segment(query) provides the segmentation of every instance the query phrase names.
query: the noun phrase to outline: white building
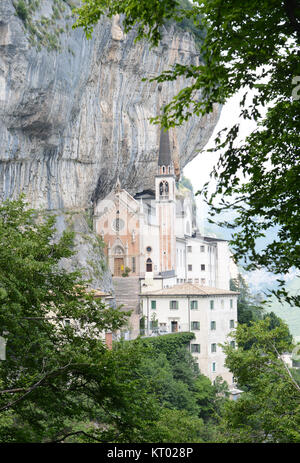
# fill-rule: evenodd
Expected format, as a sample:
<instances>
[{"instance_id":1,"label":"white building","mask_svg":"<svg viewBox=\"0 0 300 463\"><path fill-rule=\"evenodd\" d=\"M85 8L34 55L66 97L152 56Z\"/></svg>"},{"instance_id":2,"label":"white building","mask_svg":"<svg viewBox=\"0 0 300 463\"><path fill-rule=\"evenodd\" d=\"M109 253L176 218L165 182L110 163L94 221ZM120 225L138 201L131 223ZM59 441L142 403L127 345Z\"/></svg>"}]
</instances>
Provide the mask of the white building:
<instances>
[{"instance_id":1,"label":"white building","mask_svg":"<svg viewBox=\"0 0 300 463\"><path fill-rule=\"evenodd\" d=\"M231 386L233 383L232 374L224 367L225 356L220 345L227 341L235 343L229 336L237 326L237 292L202 286L189 283L185 283L160 290L141 293L141 299L142 313L144 317L146 335L180 332L193 332L195 336L190 345L190 349L202 373L209 377L213 381L218 376L222 376Z\"/></svg>"}]
</instances>

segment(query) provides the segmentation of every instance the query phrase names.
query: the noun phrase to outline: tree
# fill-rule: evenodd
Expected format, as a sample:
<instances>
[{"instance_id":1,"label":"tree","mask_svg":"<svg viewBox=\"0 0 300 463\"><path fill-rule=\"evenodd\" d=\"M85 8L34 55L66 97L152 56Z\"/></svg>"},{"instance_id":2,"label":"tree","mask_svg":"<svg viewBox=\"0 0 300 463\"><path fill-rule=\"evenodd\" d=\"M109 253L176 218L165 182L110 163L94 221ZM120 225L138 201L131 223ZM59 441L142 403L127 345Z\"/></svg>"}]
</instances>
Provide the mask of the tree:
<instances>
[{"instance_id":1,"label":"tree","mask_svg":"<svg viewBox=\"0 0 300 463\"><path fill-rule=\"evenodd\" d=\"M211 207L212 217L232 209L237 214L233 221L219 220L219 224L235 229L231 243L236 261L243 259L245 268L249 270L263 267L279 276L280 288L273 293L299 306L300 296L288 296L281 276L293 267L299 268L300 261L299 230L299 145L300 109L299 86L295 87L300 78L299 48L300 30L300 8L297 0L247 0L242 2L215 0L195 1L187 7L187 2L168 0L84 0L81 6L74 10L78 17L75 27L83 27L87 37L91 36L94 26L101 16L122 14L125 33L136 27L136 40L147 39L153 45L157 45L163 33L163 27L171 21L194 21L194 27L202 33L203 40L199 47L200 65L176 65L159 76L149 79L160 83L176 80L180 75L190 79L190 85L180 91L163 109L162 115L152 119L166 128L182 124L193 115L200 116L212 112L214 104L223 104L239 90L242 94L240 105L242 118L257 121L258 128L252 132L242 144L238 144L239 123L227 127L218 134L214 151L221 151L219 161L211 174L217 181L216 191L209 196L207 183L202 191ZM257 246L257 239L268 236L269 232L275 229L277 236L260 251ZM268 107L266 114L262 111L262 107Z\"/></svg>"},{"instance_id":2,"label":"tree","mask_svg":"<svg viewBox=\"0 0 300 463\"><path fill-rule=\"evenodd\" d=\"M238 387L245 391L237 401L229 401L224 405L220 428L221 441L230 442L259 442L263 443L270 442L276 443L283 442L300 442L300 384L283 361L281 355L292 348L287 325L278 319L274 325L272 317L267 316L264 320L260 320L248 326L243 324L238 326L234 337L238 346L236 350L228 344L224 348L226 355L226 365L237 379Z\"/></svg>"},{"instance_id":3,"label":"tree","mask_svg":"<svg viewBox=\"0 0 300 463\"><path fill-rule=\"evenodd\" d=\"M60 267L60 260L73 254L71 233L65 232L59 240L55 239L55 216L43 217L27 207L23 199L7 201L0 206L0 334L7 339L6 360L0 362L0 442L49 442L66 440L66 436L80 436L88 441L104 441L108 439L130 440L136 438L143 439L133 430L142 428L142 423L156 419L157 404L153 396L149 396L147 388L136 377L128 381L129 372L139 367L143 357L143 350L135 345L119 351L107 349L100 336L102 331L120 329L127 317L125 313L107 307L88 292L79 272L68 273ZM99 416L105 416L106 426L96 430L89 424ZM136 398L136 403L132 404L132 397ZM86 432L88 424L91 432Z\"/></svg>"},{"instance_id":4,"label":"tree","mask_svg":"<svg viewBox=\"0 0 300 463\"><path fill-rule=\"evenodd\" d=\"M73 253L73 234L65 231L59 240L55 234L55 217L44 215L26 207L24 199L5 201L0 208L0 334L7 340L6 359L0 362L0 442L176 442L181 439L185 442L200 442L211 439L211 429L207 424L208 417L207 406L213 406L215 391L209 380L195 371L193 358L185 347L194 334L190 333L180 333L155 339L115 342L111 351L107 349L100 335L102 331L120 329L128 316L123 312L107 307L89 292L79 272L66 272L60 265L61 259L70 257Z\"/></svg>"},{"instance_id":5,"label":"tree","mask_svg":"<svg viewBox=\"0 0 300 463\"><path fill-rule=\"evenodd\" d=\"M250 325L251 321L256 321L260 318L261 314L260 313L262 309L258 307L250 293L249 288L245 280L239 272L237 279L230 279L230 290L234 291L239 292L237 303L238 323Z\"/></svg>"}]
</instances>

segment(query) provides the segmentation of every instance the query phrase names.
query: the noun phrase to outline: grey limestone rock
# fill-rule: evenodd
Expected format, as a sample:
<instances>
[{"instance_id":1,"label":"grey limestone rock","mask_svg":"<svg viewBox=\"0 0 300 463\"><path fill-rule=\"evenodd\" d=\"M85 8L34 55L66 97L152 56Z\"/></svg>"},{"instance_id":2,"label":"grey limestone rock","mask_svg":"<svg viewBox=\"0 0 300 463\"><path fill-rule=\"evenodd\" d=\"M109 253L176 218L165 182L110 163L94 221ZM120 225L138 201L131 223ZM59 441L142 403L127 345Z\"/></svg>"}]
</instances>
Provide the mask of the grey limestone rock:
<instances>
[{"instance_id":1,"label":"grey limestone rock","mask_svg":"<svg viewBox=\"0 0 300 463\"><path fill-rule=\"evenodd\" d=\"M74 19L71 15L70 1L52 0L35 1L37 6L31 16L32 22L26 29L22 20L16 13L13 0L0 1L0 198L13 198L24 192L32 206L61 212L89 210L95 201L104 197L111 190L118 175L123 187L131 193L153 187L157 163L160 128L150 123L150 117L156 116L162 104L170 100L187 82L183 79L176 82L162 83L160 92L155 82L143 82L141 78L157 75L175 63L198 63L199 58L192 34L172 28L166 31L159 47L154 49L144 42L134 43L135 33L123 34L118 18L112 20L104 19L96 26L91 40L86 39L82 30L71 30ZM204 118L193 117L183 128L174 129L170 136L175 165L184 167L208 141L219 116L219 107L212 114Z\"/></svg>"}]
</instances>

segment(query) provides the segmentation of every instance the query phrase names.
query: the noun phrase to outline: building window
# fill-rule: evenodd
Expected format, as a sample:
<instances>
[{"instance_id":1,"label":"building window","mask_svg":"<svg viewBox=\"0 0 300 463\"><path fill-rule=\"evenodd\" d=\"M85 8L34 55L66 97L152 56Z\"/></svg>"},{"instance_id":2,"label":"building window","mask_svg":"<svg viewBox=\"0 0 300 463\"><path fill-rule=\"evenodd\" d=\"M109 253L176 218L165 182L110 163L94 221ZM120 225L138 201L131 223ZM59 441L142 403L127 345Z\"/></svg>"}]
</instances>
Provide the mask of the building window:
<instances>
[{"instance_id":1,"label":"building window","mask_svg":"<svg viewBox=\"0 0 300 463\"><path fill-rule=\"evenodd\" d=\"M195 278L194 282L196 283L194 284L199 284L199 279L197 278Z\"/></svg>"},{"instance_id":2,"label":"building window","mask_svg":"<svg viewBox=\"0 0 300 463\"><path fill-rule=\"evenodd\" d=\"M221 303L221 307L223 310L224 306L224 301L222 298Z\"/></svg>"},{"instance_id":3,"label":"building window","mask_svg":"<svg viewBox=\"0 0 300 463\"><path fill-rule=\"evenodd\" d=\"M64 322L65 327L66 326L70 326L70 319L65 319Z\"/></svg>"},{"instance_id":4,"label":"building window","mask_svg":"<svg viewBox=\"0 0 300 463\"><path fill-rule=\"evenodd\" d=\"M205 252L205 246L200 246L200 252Z\"/></svg>"},{"instance_id":5,"label":"building window","mask_svg":"<svg viewBox=\"0 0 300 463\"><path fill-rule=\"evenodd\" d=\"M188 266L188 271L192 271L192 266L190 263Z\"/></svg>"},{"instance_id":6,"label":"building window","mask_svg":"<svg viewBox=\"0 0 300 463\"><path fill-rule=\"evenodd\" d=\"M192 251L192 246L187 246L187 252L191 253Z\"/></svg>"},{"instance_id":7,"label":"building window","mask_svg":"<svg viewBox=\"0 0 300 463\"><path fill-rule=\"evenodd\" d=\"M210 300L210 309L213 310L214 308L214 300Z\"/></svg>"},{"instance_id":8,"label":"building window","mask_svg":"<svg viewBox=\"0 0 300 463\"><path fill-rule=\"evenodd\" d=\"M200 330L200 322L198 321L192 321L191 324L191 330Z\"/></svg>"},{"instance_id":9,"label":"building window","mask_svg":"<svg viewBox=\"0 0 300 463\"><path fill-rule=\"evenodd\" d=\"M214 344L211 344L211 352L214 353L216 352L217 348L217 347L216 343L212 343Z\"/></svg>"},{"instance_id":10,"label":"building window","mask_svg":"<svg viewBox=\"0 0 300 463\"><path fill-rule=\"evenodd\" d=\"M194 353L200 353L200 344L191 344L191 352Z\"/></svg>"},{"instance_id":11,"label":"building window","mask_svg":"<svg viewBox=\"0 0 300 463\"><path fill-rule=\"evenodd\" d=\"M205 279L201 279L201 285L205 286L204 285L206 284L206 280Z\"/></svg>"},{"instance_id":12,"label":"building window","mask_svg":"<svg viewBox=\"0 0 300 463\"><path fill-rule=\"evenodd\" d=\"M235 348L235 341L231 341L230 344L231 347L234 348Z\"/></svg>"},{"instance_id":13,"label":"building window","mask_svg":"<svg viewBox=\"0 0 300 463\"><path fill-rule=\"evenodd\" d=\"M234 320L230 320L230 328L234 328Z\"/></svg>"},{"instance_id":14,"label":"building window","mask_svg":"<svg viewBox=\"0 0 300 463\"><path fill-rule=\"evenodd\" d=\"M151 309L155 310L156 308L156 300L151 300Z\"/></svg>"},{"instance_id":15,"label":"building window","mask_svg":"<svg viewBox=\"0 0 300 463\"><path fill-rule=\"evenodd\" d=\"M187 282L189 283L193 283L193 280L192 279L188 279Z\"/></svg>"},{"instance_id":16,"label":"building window","mask_svg":"<svg viewBox=\"0 0 300 463\"><path fill-rule=\"evenodd\" d=\"M201 264L201 271L205 271L205 264Z\"/></svg>"},{"instance_id":17,"label":"building window","mask_svg":"<svg viewBox=\"0 0 300 463\"><path fill-rule=\"evenodd\" d=\"M146 262L146 272L152 272L152 261L149 257Z\"/></svg>"},{"instance_id":18,"label":"building window","mask_svg":"<svg viewBox=\"0 0 300 463\"><path fill-rule=\"evenodd\" d=\"M233 299L230 299L230 307L232 310L233 306Z\"/></svg>"},{"instance_id":19,"label":"building window","mask_svg":"<svg viewBox=\"0 0 300 463\"><path fill-rule=\"evenodd\" d=\"M212 364L212 371L215 372L216 372L216 364L214 361Z\"/></svg>"},{"instance_id":20,"label":"building window","mask_svg":"<svg viewBox=\"0 0 300 463\"><path fill-rule=\"evenodd\" d=\"M178 303L179 302L175 300L171 300L173 301L170 301L170 309L173 310L177 310L179 308Z\"/></svg>"},{"instance_id":21,"label":"building window","mask_svg":"<svg viewBox=\"0 0 300 463\"><path fill-rule=\"evenodd\" d=\"M190 306L191 310L197 310L198 308L198 302L197 300L193 300L190 302Z\"/></svg>"},{"instance_id":22,"label":"building window","mask_svg":"<svg viewBox=\"0 0 300 463\"><path fill-rule=\"evenodd\" d=\"M178 322L173 320L172 322L171 320L171 332L178 332Z\"/></svg>"},{"instance_id":23,"label":"building window","mask_svg":"<svg viewBox=\"0 0 300 463\"><path fill-rule=\"evenodd\" d=\"M168 182L164 181L161 181L159 185L159 189L160 199L168 199L169 197L169 186Z\"/></svg>"},{"instance_id":24,"label":"building window","mask_svg":"<svg viewBox=\"0 0 300 463\"><path fill-rule=\"evenodd\" d=\"M151 252L152 250L152 249L149 245L146 249L147 252Z\"/></svg>"},{"instance_id":25,"label":"building window","mask_svg":"<svg viewBox=\"0 0 300 463\"><path fill-rule=\"evenodd\" d=\"M134 257L132 257L132 272L135 273L136 271L136 258Z\"/></svg>"},{"instance_id":26,"label":"building window","mask_svg":"<svg viewBox=\"0 0 300 463\"><path fill-rule=\"evenodd\" d=\"M211 330L216 330L216 321L211 321Z\"/></svg>"}]
</instances>

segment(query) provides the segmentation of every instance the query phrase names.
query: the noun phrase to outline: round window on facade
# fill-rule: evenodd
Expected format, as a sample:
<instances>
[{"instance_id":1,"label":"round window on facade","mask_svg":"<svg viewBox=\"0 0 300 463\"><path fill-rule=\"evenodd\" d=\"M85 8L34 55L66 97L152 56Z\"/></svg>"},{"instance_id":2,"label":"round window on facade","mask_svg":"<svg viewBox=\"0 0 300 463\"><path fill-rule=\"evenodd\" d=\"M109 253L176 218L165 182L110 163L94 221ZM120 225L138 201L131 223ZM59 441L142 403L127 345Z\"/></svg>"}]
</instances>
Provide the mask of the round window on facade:
<instances>
[{"instance_id":1,"label":"round window on facade","mask_svg":"<svg viewBox=\"0 0 300 463\"><path fill-rule=\"evenodd\" d=\"M151 252L152 250L152 249L149 245L146 249L147 252Z\"/></svg>"}]
</instances>

